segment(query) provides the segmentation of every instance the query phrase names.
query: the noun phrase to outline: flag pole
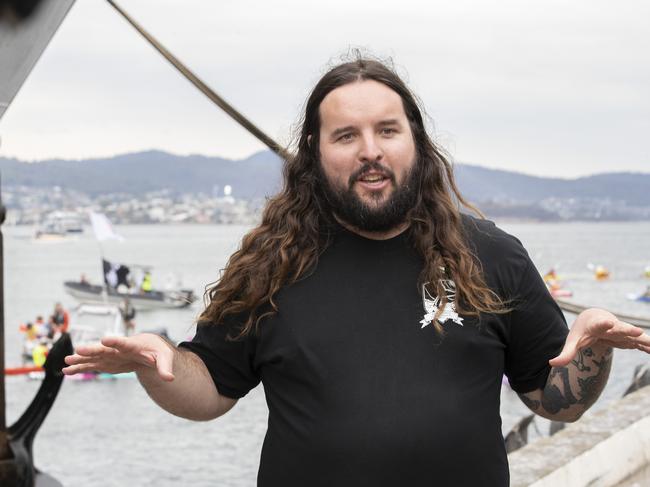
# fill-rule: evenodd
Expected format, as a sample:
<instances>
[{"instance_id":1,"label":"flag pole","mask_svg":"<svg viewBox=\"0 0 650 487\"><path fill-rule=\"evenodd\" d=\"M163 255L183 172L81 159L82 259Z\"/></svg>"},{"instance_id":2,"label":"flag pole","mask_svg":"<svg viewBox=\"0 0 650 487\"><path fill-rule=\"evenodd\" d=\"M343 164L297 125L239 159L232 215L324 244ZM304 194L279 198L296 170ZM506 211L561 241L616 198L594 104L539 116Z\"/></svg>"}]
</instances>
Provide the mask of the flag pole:
<instances>
[{"instance_id":1,"label":"flag pole","mask_svg":"<svg viewBox=\"0 0 650 487\"><path fill-rule=\"evenodd\" d=\"M90 211L89 214L91 224L99 249L101 260L102 292L102 299L104 304L108 309L109 305L108 294L108 285L104 268L104 261L108 262L105 258L102 244L100 243L104 240L110 240L110 239L122 241L123 237L115 233L109 220L103 213L97 213Z\"/></svg>"}]
</instances>

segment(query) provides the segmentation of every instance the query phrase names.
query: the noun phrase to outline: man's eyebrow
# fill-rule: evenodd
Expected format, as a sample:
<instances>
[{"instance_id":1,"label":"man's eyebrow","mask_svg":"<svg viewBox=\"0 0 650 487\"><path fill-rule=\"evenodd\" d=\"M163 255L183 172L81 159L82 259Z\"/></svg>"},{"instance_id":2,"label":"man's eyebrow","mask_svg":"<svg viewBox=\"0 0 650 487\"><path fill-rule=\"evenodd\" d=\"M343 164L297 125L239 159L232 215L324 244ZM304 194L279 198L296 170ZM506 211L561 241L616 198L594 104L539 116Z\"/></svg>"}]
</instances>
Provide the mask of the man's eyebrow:
<instances>
[{"instance_id":1,"label":"man's eyebrow","mask_svg":"<svg viewBox=\"0 0 650 487\"><path fill-rule=\"evenodd\" d=\"M333 131L330 135L331 138L335 138L344 133L350 131L354 130L354 127L350 125L347 126L338 128Z\"/></svg>"},{"instance_id":2,"label":"man's eyebrow","mask_svg":"<svg viewBox=\"0 0 650 487\"><path fill-rule=\"evenodd\" d=\"M396 125L400 125L400 121L397 119L386 119L388 120L382 120L376 125L381 126Z\"/></svg>"},{"instance_id":3,"label":"man's eyebrow","mask_svg":"<svg viewBox=\"0 0 650 487\"><path fill-rule=\"evenodd\" d=\"M355 130L355 126L349 125L347 126L338 128L333 131L330 135L331 138L335 138L342 134L346 132ZM383 127L384 126L399 125L402 123L397 119L388 119L377 122L377 126Z\"/></svg>"}]
</instances>

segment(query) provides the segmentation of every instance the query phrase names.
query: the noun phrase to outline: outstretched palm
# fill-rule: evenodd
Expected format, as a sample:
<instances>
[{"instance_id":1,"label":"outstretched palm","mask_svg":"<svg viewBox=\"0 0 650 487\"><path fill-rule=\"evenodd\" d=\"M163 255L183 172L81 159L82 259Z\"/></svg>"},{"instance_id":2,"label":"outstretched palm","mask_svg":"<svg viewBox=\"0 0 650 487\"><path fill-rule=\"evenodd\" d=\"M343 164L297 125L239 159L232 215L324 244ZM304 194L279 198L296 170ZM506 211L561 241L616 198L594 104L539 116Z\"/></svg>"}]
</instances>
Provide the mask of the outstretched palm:
<instances>
[{"instance_id":1,"label":"outstretched palm","mask_svg":"<svg viewBox=\"0 0 650 487\"><path fill-rule=\"evenodd\" d=\"M172 365L174 353L173 347L161 337L157 335L145 333L129 337L106 337L101 340L101 344L97 344L81 346L76 349L74 354L66 357L65 362L68 366L63 369L63 373L67 375L73 375L77 373L93 371L113 373L120 373L134 371L142 371L148 369L156 369L161 379L167 381L173 381Z\"/></svg>"},{"instance_id":2,"label":"outstretched palm","mask_svg":"<svg viewBox=\"0 0 650 487\"><path fill-rule=\"evenodd\" d=\"M571 362L576 355L578 351L598 343L605 346L622 349L638 349L650 354L650 337L640 328L620 321L612 314L602 309L590 309L581 313L574 323L566 340L565 345L561 353L550 361L550 366L564 366Z\"/></svg>"}]
</instances>

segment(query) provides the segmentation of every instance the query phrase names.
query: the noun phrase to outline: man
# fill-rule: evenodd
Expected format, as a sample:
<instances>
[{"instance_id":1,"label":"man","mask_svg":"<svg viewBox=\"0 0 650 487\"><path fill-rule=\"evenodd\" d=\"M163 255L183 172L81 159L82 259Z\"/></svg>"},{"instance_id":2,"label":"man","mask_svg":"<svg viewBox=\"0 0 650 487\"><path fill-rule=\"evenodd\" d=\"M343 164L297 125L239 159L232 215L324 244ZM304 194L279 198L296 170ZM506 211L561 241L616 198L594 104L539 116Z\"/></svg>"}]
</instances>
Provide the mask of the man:
<instances>
[{"instance_id":1,"label":"man","mask_svg":"<svg viewBox=\"0 0 650 487\"><path fill-rule=\"evenodd\" d=\"M119 308L124 325L124 332L127 337L132 334L135 328L135 324L134 319L136 315L136 310L128 297L124 297L123 301Z\"/></svg>"},{"instance_id":2,"label":"man","mask_svg":"<svg viewBox=\"0 0 650 487\"><path fill-rule=\"evenodd\" d=\"M209 292L210 303L201 316L195 339L176 348L153 335L103 339L102 345L83 347L67 359L66 375L87 370L135 371L149 394L162 408L187 419L208 420L223 414L260 381L264 383L270 418L258 475L259 486L508 486L508 470L499 414L499 396L503 372L522 399L536 414L564 421L574 421L599 397L611 367L612 347L650 350L650 337L605 311L593 309L580 314L569 333L565 321L519 241L483 220L459 214L456 201L465 204L454 183L451 167L426 134L420 111L405 84L389 69L376 61L360 60L335 67L319 81L308 100L296 153L285 165L285 187L266 207L262 223L243 239L241 247L231 258L221 279Z\"/></svg>"}]
</instances>

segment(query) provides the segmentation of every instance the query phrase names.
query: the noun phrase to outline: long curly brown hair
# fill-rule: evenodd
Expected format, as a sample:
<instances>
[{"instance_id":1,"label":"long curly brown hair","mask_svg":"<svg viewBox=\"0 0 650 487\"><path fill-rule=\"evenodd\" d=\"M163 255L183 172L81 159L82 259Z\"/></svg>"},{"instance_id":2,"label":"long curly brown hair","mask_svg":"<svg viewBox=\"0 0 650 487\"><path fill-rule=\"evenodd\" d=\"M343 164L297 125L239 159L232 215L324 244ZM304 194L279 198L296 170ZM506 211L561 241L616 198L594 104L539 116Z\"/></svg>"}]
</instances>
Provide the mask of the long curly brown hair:
<instances>
[{"instance_id":1,"label":"long curly brown hair","mask_svg":"<svg viewBox=\"0 0 650 487\"><path fill-rule=\"evenodd\" d=\"M299 133L295 155L285 161L283 173L284 181L282 190L267 202L261 223L243 238L240 248L230 258L219 280L209 286L204 296L206 307L199 320L217 324L222 323L227 315L241 313L247 318L240 331L239 337L249 334L263 318L278 311L274 297L281 288L307 276L316 267L319 255L328 247L330 226L333 217L319 180L319 137L320 129L319 106L327 94L341 86L358 81L373 80L382 83L400 95L415 142L420 174L416 203L407 215L409 239L423 258L424 264L417 284L419 289L426 283L429 291L441 297L444 304L447 293L443 287L443 280L450 279L456 284L455 304L459 313L476 316L480 313L502 313L507 311L506 303L485 284L479 260L473 255L464 236L460 212L461 205L481 216L481 212L463 198L455 183L451 164L428 136L416 99L397 74L381 62L369 59L359 59L338 65L326 73L315 86L307 101ZM441 334L443 329L434 318L433 324Z\"/></svg>"}]
</instances>

